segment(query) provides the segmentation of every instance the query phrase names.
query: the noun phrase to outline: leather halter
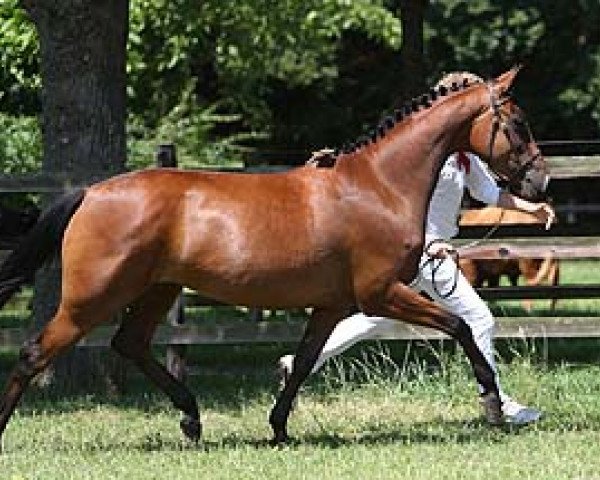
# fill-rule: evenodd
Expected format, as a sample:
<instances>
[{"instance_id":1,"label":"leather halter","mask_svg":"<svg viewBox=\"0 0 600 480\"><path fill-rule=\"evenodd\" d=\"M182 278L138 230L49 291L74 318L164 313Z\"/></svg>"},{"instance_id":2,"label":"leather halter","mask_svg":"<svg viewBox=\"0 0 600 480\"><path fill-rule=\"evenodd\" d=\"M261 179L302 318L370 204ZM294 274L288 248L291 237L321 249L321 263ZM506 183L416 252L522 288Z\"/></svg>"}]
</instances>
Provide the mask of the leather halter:
<instances>
[{"instance_id":1,"label":"leather halter","mask_svg":"<svg viewBox=\"0 0 600 480\"><path fill-rule=\"evenodd\" d=\"M519 158L525 154L527 142L523 137L532 137L527 125L519 114L514 112L506 114L502 111L501 107L511 99L510 94L506 93L499 97L495 94L493 81L487 81L485 84L488 90L489 98L489 107L493 117L492 129L489 141L489 158L493 159L493 149L499 130L502 130L508 141L510 146L510 152L515 152ZM516 176L518 180L522 180L533 164L541 157L541 153L537 152L534 156L530 157L519 165ZM506 177L506 175L498 174L499 176L512 183L511 179ZM522 135L516 132L517 129L523 129Z\"/></svg>"}]
</instances>

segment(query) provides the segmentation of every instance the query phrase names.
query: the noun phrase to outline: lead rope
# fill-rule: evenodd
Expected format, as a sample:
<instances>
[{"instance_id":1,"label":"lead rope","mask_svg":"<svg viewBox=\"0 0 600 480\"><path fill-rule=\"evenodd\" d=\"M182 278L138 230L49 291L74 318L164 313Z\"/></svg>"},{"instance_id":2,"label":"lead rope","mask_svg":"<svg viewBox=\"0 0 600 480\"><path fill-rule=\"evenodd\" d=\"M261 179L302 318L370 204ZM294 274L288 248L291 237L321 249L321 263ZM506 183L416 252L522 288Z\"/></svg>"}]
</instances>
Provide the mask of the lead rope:
<instances>
[{"instance_id":1,"label":"lead rope","mask_svg":"<svg viewBox=\"0 0 600 480\"><path fill-rule=\"evenodd\" d=\"M492 227L488 230L484 236L479 239L476 239L460 247L460 250L463 251L467 249L472 248L479 245L490 238L498 229L500 227L506 211L505 209L501 209L501 212L497 220Z\"/></svg>"},{"instance_id":2,"label":"lead rope","mask_svg":"<svg viewBox=\"0 0 600 480\"><path fill-rule=\"evenodd\" d=\"M447 257L439 258L429 253L430 248L434 243L445 242L441 239L434 239L426 245L424 251L429 256L418 269L421 275L425 267L431 264L431 280L434 291L440 297L445 299L452 295L456 289L459 275L459 267L460 253L459 249L453 249L448 251L448 256L455 262L455 268L453 281L452 285L448 291L443 293L441 292L435 279L435 274ZM497 221L495 223L484 236L465 245L460 248L460 251L477 246L487 240L497 231L500 226L506 210L502 209ZM440 261L436 265L436 260Z\"/></svg>"},{"instance_id":3,"label":"lead rope","mask_svg":"<svg viewBox=\"0 0 600 480\"><path fill-rule=\"evenodd\" d=\"M434 239L425 246L424 252L429 256L418 269L418 273L414 280L409 286L414 286L418 278L423 272L423 271L427 266L432 265L431 270L431 280L434 291L440 298L447 298L454 293L457 285L459 268L458 270L459 252L454 249L448 251L449 256L455 261L456 268L454 274L453 283L450 289L444 293L441 292L435 279L435 275L438 270L446 259L447 257L439 258L429 253L429 249L434 243L445 242L441 239Z\"/></svg>"}]
</instances>

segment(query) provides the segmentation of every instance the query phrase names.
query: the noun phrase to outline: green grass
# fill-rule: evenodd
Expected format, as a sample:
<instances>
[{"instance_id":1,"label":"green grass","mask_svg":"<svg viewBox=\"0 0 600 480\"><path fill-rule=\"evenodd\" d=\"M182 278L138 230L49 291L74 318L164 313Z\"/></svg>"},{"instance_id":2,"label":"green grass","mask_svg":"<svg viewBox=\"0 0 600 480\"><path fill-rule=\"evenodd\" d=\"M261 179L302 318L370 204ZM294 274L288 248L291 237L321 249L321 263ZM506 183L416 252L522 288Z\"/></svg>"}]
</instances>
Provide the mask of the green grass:
<instances>
[{"instance_id":1,"label":"green grass","mask_svg":"<svg viewBox=\"0 0 600 480\"><path fill-rule=\"evenodd\" d=\"M534 365L526 358L501 367L504 387L521 400L542 407L546 417L537 425L520 429L491 429L482 422L472 379L461 355L441 354L441 368L432 368L431 364L412 357L411 361L393 361L387 348L374 345L327 367L324 373L313 377L303 389L299 405L290 420L290 432L295 440L292 445L276 450L266 444L271 435L267 420L275 391L271 370L273 350L256 356L254 367L235 377L214 371L194 379L191 386L200 401L204 426L204 441L197 447L183 439L178 427L178 414L162 396L137 377L130 393L117 400L100 395L64 397L57 393L30 392L7 429L4 439L4 454L0 456L2 479L159 479L204 478L218 479L357 478L465 479L548 478L557 479L598 478L600 457L597 453L600 428L600 368L596 366ZM214 364L230 367L230 358L214 359Z\"/></svg>"},{"instance_id":2,"label":"green grass","mask_svg":"<svg viewBox=\"0 0 600 480\"><path fill-rule=\"evenodd\" d=\"M308 381L301 394L299 406L290 419L289 430L295 440L292 445L276 450L267 445L271 434L267 419L276 391L273 375L273 362L292 345L204 346L191 349L189 357L201 374L189 382L201 405L204 428L203 442L197 447L184 440L178 428L179 416L164 397L139 376L131 376L128 393L117 399L96 393L66 396L58 392L30 389L8 427L3 440L4 453L0 457L0 479L162 479L205 478L216 479L340 479L510 479L515 478L600 479L599 431L600 425L600 352L598 339L497 342L497 346L505 362L500 364L503 387L519 400L541 407L545 418L536 425L520 429L491 429L482 421L472 376L454 342L376 342L359 345ZM563 283L600 282L600 270L593 262L565 262L561 270ZM600 300L563 300L557 311L572 315L599 315ZM0 326L23 326L28 298L27 291L0 319ZM520 315L525 313L518 302L495 303L496 312ZM0 372L6 373L15 361L16 351L0 351ZM552 314L544 301L536 302L533 315ZM211 319L244 311L202 311Z\"/></svg>"}]
</instances>

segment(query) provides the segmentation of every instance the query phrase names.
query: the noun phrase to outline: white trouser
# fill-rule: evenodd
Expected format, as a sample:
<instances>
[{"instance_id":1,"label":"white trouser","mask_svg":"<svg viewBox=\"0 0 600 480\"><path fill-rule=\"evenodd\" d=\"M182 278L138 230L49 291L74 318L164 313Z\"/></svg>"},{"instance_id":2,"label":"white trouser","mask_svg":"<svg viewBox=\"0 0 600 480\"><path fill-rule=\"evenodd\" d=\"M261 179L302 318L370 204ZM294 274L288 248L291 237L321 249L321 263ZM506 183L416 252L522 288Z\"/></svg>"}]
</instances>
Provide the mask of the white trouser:
<instances>
[{"instance_id":1,"label":"white trouser","mask_svg":"<svg viewBox=\"0 0 600 480\"><path fill-rule=\"evenodd\" d=\"M494 319L488 307L458 269L452 258L438 259L427 263L428 256L424 254L421 259L419 273L410 286L417 291L425 292L437 303L453 314L461 318L470 326L475 341L480 350L496 374L496 381L499 386L497 371L494 358L492 341L494 326ZM317 371L326 360L341 353L361 340L387 338L402 327L398 320L382 317L371 317L359 312L341 321L332 332L313 368L313 373ZM449 296L445 296L454 286L456 277L456 288ZM434 279L435 287L432 281L432 270L435 270ZM500 390L501 398L506 398L505 394Z\"/></svg>"}]
</instances>

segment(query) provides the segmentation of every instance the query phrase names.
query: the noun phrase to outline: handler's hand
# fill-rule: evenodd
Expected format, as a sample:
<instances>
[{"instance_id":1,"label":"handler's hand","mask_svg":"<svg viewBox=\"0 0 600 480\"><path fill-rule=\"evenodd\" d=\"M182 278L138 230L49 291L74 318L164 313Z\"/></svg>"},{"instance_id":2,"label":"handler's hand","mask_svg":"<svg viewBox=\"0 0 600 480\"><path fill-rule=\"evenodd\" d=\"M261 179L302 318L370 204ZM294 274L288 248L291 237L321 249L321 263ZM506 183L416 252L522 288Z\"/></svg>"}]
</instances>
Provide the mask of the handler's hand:
<instances>
[{"instance_id":1,"label":"handler's hand","mask_svg":"<svg viewBox=\"0 0 600 480\"><path fill-rule=\"evenodd\" d=\"M552 223L556 222L556 215L554 209L549 204L545 203L539 203L535 205L535 209L531 213L535 216L542 222L545 224L545 229L548 230Z\"/></svg>"},{"instance_id":2,"label":"handler's hand","mask_svg":"<svg viewBox=\"0 0 600 480\"><path fill-rule=\"evenodd\" d=\"M454 253L454 248L448 243L440 241L436 241L429 245L426 252L429 256L440 259L448 257L453 251Z\"/></svg>"}]
</instances>

